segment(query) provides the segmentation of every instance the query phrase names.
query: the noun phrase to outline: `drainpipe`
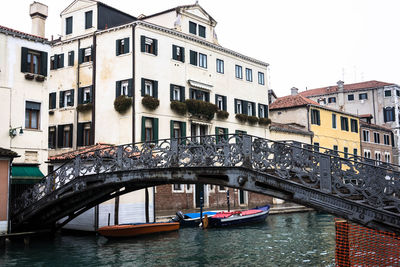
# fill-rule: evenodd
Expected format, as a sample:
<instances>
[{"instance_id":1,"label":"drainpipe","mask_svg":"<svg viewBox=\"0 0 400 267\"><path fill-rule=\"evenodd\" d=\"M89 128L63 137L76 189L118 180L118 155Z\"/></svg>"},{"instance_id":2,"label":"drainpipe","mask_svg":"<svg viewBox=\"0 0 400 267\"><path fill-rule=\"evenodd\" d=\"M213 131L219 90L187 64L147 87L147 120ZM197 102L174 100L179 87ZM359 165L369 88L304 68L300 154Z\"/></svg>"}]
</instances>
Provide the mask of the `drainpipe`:
<instances>
[{"instance_id":1,"label":"drainpipe","mask_svg":"<svg viewBox=\"0 0 400 267\"><path fill-rule=\"evenodd\" d=\"M134 143L136 142L135 137L135 96L136 92L135 83L135 51L136 53L135 44L135 30L136 24L133 24L132 27L132 97L133 95L132 104L132 143Z\"/></svg>"},{"instance_id":2,"label":"drainpipe","mask_svg":"<svg viewBox=\"0 0 400 267\"><path fill-rule=\"evenodd\" d=\"M372 90L373 104L374 118L374 124L377 124L376 116L375 103L375 90Z\"/></svg>"},{"instance_id":3,"label":"drainpipe","mask_svg":"<svg viewBox=\"0 0 400 267\"><path fill-rule=\"evenodd\" d=\"M78 39L78 50L77 56L78 54L77 73L77 91L76 98L78 98L79 91L80 85L80 68L79 59L80 43L80 39ZM76 109L75 109L76 115L76 124L75 131L78 132L79 113ZM76 141L76 147L74 148L77 148L77 135L75 135Z\"/></svg>"},{"instance_id":4,"label":"drainpipe","mask_svg":"<svg viewBox=\"0 0 400 267\"><path fill-rule=\"evenodd\" d=\"M310 111L310 107L308 104L307 109L307 128L309 132L311 131L310 128L310 123L309 119L310 121L309 116ZM312 135L311 138L311 146L313 143L313 139L314 135Z\"/></svg>"},{"instance_id":5,"label":"drainpipe","mask_svg":"<svg viewBox=\"0 0 400 267\"><path fill-rule=\"evenodd\" d=\"M96 112L95 114L96 94L96 47L97 47L96 42L96 31L93 35L93 40L92 59L92 106L92 113L91 132L91 143L94 144L95 142L95 118Z\"/></svg>"}]
</instances>

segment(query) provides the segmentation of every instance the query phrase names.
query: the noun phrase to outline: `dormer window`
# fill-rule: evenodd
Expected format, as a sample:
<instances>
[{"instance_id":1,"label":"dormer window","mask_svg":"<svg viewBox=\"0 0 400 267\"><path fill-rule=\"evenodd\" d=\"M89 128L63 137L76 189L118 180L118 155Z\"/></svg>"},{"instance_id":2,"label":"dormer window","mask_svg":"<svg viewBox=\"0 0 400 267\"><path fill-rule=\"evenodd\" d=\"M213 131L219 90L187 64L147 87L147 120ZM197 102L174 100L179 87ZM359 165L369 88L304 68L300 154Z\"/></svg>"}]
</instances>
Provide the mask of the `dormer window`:
<instances>
[{"instance_id":1,"label":"dormer window","mask_svg":"<svg viewBox=\"0 0 400 267\"><path fill-rule=\"evenodd\" d=\"M88 11L86 12L85 13L85 29L93 28L92 27L92 21L93 11Z\"/></svg>"},{"instance_id":2,"label":"dormer window","mask_svg":"<svg viewBox=\"0 0 400 267\"><path fill-rule=\"evenodd\" d=\"M196 35L197 35L197 31L199 36L205 38L206 36L206 27L201 25L197 25L197 24L191 21L189 21L189 33ZM197 30L198 27L198 32Z\"/></svg>"},{"instance_id":3,"label":"dormer window","mask_svg":"<svg viewBox=\"0 0 400 267\"><path fill-rule=\"evenodd\" d=\"M66 35L71 34L72 32L73 21L73 17L69 17L67 18L66 19Z\"/></svg>"},{"instance_id":4,"label":"dormer window","mask_svg":"<svg viewBox=\"0 0 400 267\"><path fill-rule=\"evenodd\" d=\"M206 28L204 26L200 25L198 26L199 28L199 36L205 38L206 36Z\"/></svg>"}]
</instances>

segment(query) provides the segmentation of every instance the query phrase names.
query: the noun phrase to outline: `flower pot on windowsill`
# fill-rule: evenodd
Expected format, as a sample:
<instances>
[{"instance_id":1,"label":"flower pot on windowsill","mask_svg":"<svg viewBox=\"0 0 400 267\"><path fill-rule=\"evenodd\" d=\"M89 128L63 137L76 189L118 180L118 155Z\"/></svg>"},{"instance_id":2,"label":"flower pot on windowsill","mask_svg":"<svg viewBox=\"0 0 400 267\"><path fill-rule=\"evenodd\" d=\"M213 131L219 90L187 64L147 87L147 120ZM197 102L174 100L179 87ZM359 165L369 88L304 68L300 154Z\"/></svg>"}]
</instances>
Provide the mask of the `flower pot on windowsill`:
<instances>
[{"instance_id":1,"label":"flower pot on windowsill","mask_svg":"<svg viewBox=\"0 0 400 267\"><path fill-rule=\"evenodd\" d=\"M126 95L120 95L122 96L118 96L114 101L114 109L121 114L125 113L129 108L132 104L132 98L130 97L124 96Z\"/></svg>"},{"instance_id":2,"label":"flower pot on windowsill","mask_svg":"<svg viewBox=\"0 0 400 267\"><path fill-rule=\"evenodd\" d=\"M34 75L30 73L26 73L25 75L25 79L29 80L33 80L34 79Z\"/></svg>"},{"instance_id":3,"label":"flower pot on windowsill","mask_svg":"<svg viewBox=\"0 0 400 267\"><path fill-rule=\"evenodd\" d=\"M76 108L78 112L86 112L92 110L93 106L93 104L91 103L88 103L84 104L78 104L77 108Z\"/></svg>"},{"instance_id":4,"label":"flower pot on windowsill","mask_svg":"<svg viewBox=\"0 0 400 267\"><path fill-rule=\"evenodd\" d=\"M270 124L271 124L271 119L269 118L259 118L259 125L263 125L266 126Z\"/></svg>"},{"instance_id":5,"label":"flower pot on windowsill","mask_svg":"<svg viewBox=\"0 0 400 267\"><path fill-rule=\"evenodd\" d=\"M229 112L223 110L219 110L215 113L217 114L217 118L222 119L227 119L229 116Z\"/></svg>"},{"instance_id":6,"label":"flower pot on windowsill","mask_svg":"<svg viewBox=\"0 0 400 267\"><path fill-rule=\"evenodd\" d=\"M147 109L151 110L155 110L159 105L159 101L158 99L148 95L145 95L142 99L142 103Z\"/></svg>"},{"instance_id":7,"label":"flower pot on windowsill","mask_svg":"<svg viewBox=\"0 0 400 267\"><path fill-rule=\"evenodd\" d=\"M35 77L36 81L41 82L43 82L45 79L46 78L42 75L38 75Z\"/></svg>"},{"instance_id":8,"label":"flower pot on windowsill","mask_svg":"<svg viewBox=\"0 0 400 267\"><path fill-rule=\"evenodd\" d=\"M177 101L171 101L170 106L172 110L178 114L183 115L185 115L187 111L187 108L186 103Z\"/></svg>"},{"instance_id":9,"label":"flower pot on windowsill","mask_svg":"<svg viewBox=\"0 0 400 267\"><path fill-rule=\"evenodd\" d=\"M49 115L53 115L54 113L54 111L53 110L49 110Z\"/></svg>"},{"instance_id":10,"label":"flower pot on windowsill","mask_svg":"<svg viewBox=\"0 0 400 267\"><path fill-rule=\"evenodd\" d=\"M259 118L255 116L248 116L247 121L251 124L255 124L259 122Z\"/></svg>"},{"instance_id":11,"label":"flower pot on windowsill","mask_svg":"<svg viewBox=\"0 0 400 267\"><path fill-rule=\"evenodd\" d=\"M200 100L189 99L185 101L187 108L188 112L195 116L202 118L206 120L210 120L214 118L214 115L218 109L218 107L214 104Z\"/></svg>"},{"instance_id":12,"label":"flower pot on windowsill","mask_svg":"<svg viewBox=\"0 0 400 267\"><path fill-rule=\"evenodd\" d=\"M248 121L248 115L242 114L236 114L235 118L240 121L240 122L245 123Z\"/></svg>"}]
</instances>

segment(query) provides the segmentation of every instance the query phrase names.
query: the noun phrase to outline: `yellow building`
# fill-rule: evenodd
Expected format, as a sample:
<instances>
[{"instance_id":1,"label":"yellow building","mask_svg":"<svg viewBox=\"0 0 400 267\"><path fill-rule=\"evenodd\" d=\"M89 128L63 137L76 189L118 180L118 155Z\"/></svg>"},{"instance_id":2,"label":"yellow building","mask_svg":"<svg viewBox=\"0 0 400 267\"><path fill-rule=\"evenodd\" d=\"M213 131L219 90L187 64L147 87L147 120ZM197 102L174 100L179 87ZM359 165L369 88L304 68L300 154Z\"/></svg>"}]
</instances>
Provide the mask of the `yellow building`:
<instances>
[{"instance_id":1,"label":"yellow building","mask_svg":"<svg viewBox=\"0 0 400 267\"><path fill-rule=\"evenodd\" d=\"M338 151L342 157L347 157L351 154L360 155L360 124L358 116L323 106L316 102L299 95L294 91L291 95L279 98L275 102L270 105L270 117L272 121L277 121L281 123L294 123L302 125L308 130L313 132L312 143L316 148L322 152L326 152L321 148L326 148Z\"/></svg>"}]
</instances>

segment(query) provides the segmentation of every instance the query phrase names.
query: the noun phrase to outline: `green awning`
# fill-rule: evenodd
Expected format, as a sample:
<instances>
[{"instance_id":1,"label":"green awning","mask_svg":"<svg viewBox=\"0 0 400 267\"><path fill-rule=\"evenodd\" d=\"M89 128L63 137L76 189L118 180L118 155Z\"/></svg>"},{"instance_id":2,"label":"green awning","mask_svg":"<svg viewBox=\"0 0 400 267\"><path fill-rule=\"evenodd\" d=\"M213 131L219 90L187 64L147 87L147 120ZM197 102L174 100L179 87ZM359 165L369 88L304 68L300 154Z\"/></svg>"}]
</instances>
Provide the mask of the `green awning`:
<instances>
[{"instance_id":1,"label":"green awning","mask_svg":"<svg viewBox=\"0 0 400 267\"><path fill-rule=\"evenodd\" d=\"M34 184L40 181L44 176L43 174L37 166L20 166L14 165L16 166L12 166L11 175L12 178L11 181L12 184Z\"/></svg>"}]
</instances>

